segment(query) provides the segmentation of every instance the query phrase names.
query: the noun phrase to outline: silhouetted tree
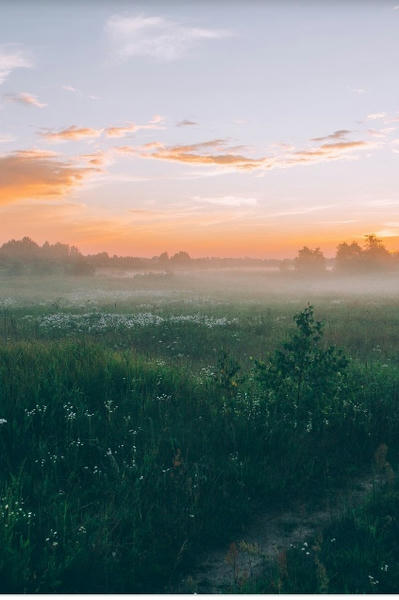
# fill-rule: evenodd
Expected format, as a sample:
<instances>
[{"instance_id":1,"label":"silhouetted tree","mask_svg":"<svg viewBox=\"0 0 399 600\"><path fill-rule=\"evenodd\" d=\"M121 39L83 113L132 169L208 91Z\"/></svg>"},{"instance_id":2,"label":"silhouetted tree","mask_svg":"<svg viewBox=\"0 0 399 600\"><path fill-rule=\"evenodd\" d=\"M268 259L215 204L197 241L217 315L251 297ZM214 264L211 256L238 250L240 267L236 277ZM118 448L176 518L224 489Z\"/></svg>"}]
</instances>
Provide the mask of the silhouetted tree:
<instances>
[{"instance_id":1,"label":"silhouetted tree","mask_svg":"<svg viewBox=\"0 0 399 600\"><path fill-rule=\"evenodd\" d=\"M190 262L191 261L191 257L190 256L187 252L183 251L179 251L179 252L172 256L170 260L174 263L177 264L185 264Z\"/></svg>"},{"instance_id":2,"label":"silhouetted tree","mask_svg":"<svg viewBox=\"0 0 399 600\"><path fill-rule=\"evenodd\" d=\"M320 248L311 249L305 246L298 252L298 256L296 257L294 262L296 270L303 273L320 273L326 271L326 261L324 256L320 249Z\"/></svg>"},{"instance_id":3,"label":"silhouetted tree","mask_svg":"<svg viewBox=\"0 0 399 600\"><path fill-rule=\"evenodd\" d=\"M364 249L356 241L349 244L345 242L338 245L336 259L336 270L343 272L365 272L391 268L394 264L394 260L392 255L384 246L382 240L378 238L375 234L368 234L364 236Z\"/></svg>"},{"instance_id":4,"label":"silhouetted tree","mask_svg":"<svg viewBox=\"0 0 399 600\"><path fill-rule=\"evenodd\" d=\"M392 261L392 257L390 253L383 244L382 240L377 238L376 234L368 234L364 236L365 240L364 244L365 248L364 253L365 262L368 269L372 270L379 269L386 269L391 267Z\"/></svg>"},{"instance_id":5,"label":"silhouetted tree","mask_svg":"<svg viewBox=\"0 0 399 600\"><path fill-rule=\"evenodd\" d=\"M161 264L167 264L169 261L169 256L167 252L166 251L162 253L161 253L158 259L158 262Z\"/></svg>"},{"instance_id":6,"label":"silhouetted tree","mask_svg":"<svg viewBox=\"0 0 399 600\"><path fill-rule=\"evenodd\" d=\"M2 254L6 254L7 256L14 257L30 259L39 255L41 250L39 245L34 242L31 238L26 236L21 240L17 240L13 239L9 241L2 245L1 250Z\"/></svg>"},{"instance_id":7,"label":"silhouetted tree","mask_svg":"<svg viewBox=\"0 0 399 600\"><path fill-rule=\"evenodd\" d=\"M335 266L337 271L346 272L352 272L360 270L362 268L363 260L363 251L361 247L357 242L353 242L350 244L343 242L337 246L336 262Z\"/></svg>"}]
</instances>

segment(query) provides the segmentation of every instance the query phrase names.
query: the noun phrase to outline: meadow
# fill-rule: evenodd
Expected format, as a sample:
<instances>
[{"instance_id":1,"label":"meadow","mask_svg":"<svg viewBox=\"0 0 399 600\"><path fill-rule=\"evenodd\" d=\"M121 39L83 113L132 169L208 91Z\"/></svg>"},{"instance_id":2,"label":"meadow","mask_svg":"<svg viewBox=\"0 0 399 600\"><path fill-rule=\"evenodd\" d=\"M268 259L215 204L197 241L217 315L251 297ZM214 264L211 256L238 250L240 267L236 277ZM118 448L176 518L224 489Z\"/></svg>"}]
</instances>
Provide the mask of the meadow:
<instances>
[{"instance_id":1,"label":"meadow","mask_svg":"<svg viewBox=\"0 0 399 600\"><path fill-rule=\"evenodd\" d=\"M173 276L109 274L91 278L1 277L0 352L0 591L11 593L158 593L177 590L181 578L206 549L241 535L254 512L266 507L286 507L294 497L314 505L359 474L371 469L377 449L386 447L384 460L395 475L399 456L399 320L396 276L338 278L329 273L311 280L291 274L233 271L222 273L180 273ZM374 591L383 579L385 592L397 591L398 576L391 567L399 555L394 533L399 513L394 475L380 494L325 534L323 540L305 542L317 548L311 562L301 547L288 549L282 566L267 566L263 578L240 584L238 591L341 592ZM349 554L356 538L357 558ZM328 541L339 538L339 551Z\"/></svg>"}]
</instances>

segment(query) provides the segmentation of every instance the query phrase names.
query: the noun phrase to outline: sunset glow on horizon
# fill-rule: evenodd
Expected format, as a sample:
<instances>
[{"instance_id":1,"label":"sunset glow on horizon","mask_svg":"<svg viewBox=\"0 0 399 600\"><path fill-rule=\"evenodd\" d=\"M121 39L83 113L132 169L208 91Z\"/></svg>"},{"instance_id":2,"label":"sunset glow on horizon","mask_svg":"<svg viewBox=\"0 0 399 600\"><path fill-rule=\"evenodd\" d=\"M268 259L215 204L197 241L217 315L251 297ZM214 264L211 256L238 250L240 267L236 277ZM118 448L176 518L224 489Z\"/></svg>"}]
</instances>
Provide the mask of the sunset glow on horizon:
<instances>
[{"instance_id":1,"label":"sunset glow on horizon","mask_svg":"<svg viewBox=\"0 0 399 600\"><path fill-rule=\"evenodd\" d=\"M347 3L322 6L312 2L182 3L116 1L112 2L10 2L2 2L0 50L0 243L27 235L39 243L60 241L78 246L82 252L143 256L185 250L193 256L249 256L265 258L293 257L303 245L320 248L331 257L340 241L361 241L371 231L383 239L388 250L399 251L399 85L397 75L399 12L393 2Z\"/></svg>"}]
</instances>

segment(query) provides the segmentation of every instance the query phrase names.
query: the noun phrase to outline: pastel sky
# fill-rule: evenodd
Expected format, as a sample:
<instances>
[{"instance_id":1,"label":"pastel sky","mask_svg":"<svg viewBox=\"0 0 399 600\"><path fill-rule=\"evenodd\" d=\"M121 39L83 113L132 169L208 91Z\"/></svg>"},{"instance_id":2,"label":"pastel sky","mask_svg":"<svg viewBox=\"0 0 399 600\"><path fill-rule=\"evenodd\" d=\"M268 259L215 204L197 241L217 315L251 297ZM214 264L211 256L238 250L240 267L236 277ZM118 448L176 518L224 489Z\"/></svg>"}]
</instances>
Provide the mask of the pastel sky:
<instances>
[{"instance_id":1,"label":"pastel sky","mask_svg":"<svg viewBox=\"0 0 399 600\"><path fill-rule=\"evenodd\" d=\"M365 233L376 232L390 249L399 249L399 5L381 0L360 2L228 1L78 1L2 0L0 23L0 242L28 235L40 243L60 241L77 245L85 253L105 250L112 253L148 256L185 249L193 256L231 256L290 257L303 245L320 246L327 255L333 255L338 241L360 240Z\"/></svg>"}]
</instances>

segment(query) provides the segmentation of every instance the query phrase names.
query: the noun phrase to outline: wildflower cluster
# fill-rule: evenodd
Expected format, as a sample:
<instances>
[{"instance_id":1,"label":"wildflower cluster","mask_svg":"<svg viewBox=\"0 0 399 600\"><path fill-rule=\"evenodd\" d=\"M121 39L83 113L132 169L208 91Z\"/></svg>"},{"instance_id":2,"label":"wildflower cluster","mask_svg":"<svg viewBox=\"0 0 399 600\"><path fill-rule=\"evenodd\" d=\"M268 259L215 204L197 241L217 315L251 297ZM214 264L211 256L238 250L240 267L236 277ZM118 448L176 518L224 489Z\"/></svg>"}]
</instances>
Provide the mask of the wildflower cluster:
<instances>
[{"instance_id":1,"label":"wildflower cluster","mask_svg":"<svg viewBox=\"0 0 399 600\"><path fill-rule=\"evenodd\" d=\"M46 413L47 409L47 405L43 405L35 404L35 405L31 410L25 409L25 416L30 417L37 414L43 415Z\"/></svg>"},{"instance_id":2,"label":"wildflower cluster","mask_svg":"<svg viewBox=\"0 0 399 600\"><path fill-rule=\"evenodd\" d=\"M11 501L4 497L1 499L0 510L0 519L3 521L5 528L8 528L11 522L19 522L24 521L29 525L35 516L35 513L31 511L27 511L24 506L24 500L19 500Z\"/></svg>"},{"instance_id":3,"label":"wildflower cluster","mask_svg":"<svg viewBox=\"0 0 399 600\"><path fill-rule=\"evenodd\" d=\"M138 328L150 326L158 326L165 323L177 324L186 323L191 323L209 328L226 326L236 321L236 319L229 320L225 317L214 317L200 314L188 315L177 315L165 317L149 312L144 312L132 314L125 314L94 312L79 314L65 313L60 312L42 316L35 318L29 314L24 319L28 321L33 321L37 322L40 328L46 331L61 331L67 333L100 333L104 332Z\"/></svg>"},{"instance_id":4,"label":"wildflower cluster","mask_svg":"<svg viewBox=\"0 0 399 600\"><path fill-rule=\"evenodd\" d=\"M50 529L50 531L48 535L45 539L45 541L51 548L56 549L59 545L59 541L58 532L52 529Z\"/></svg>"}]
</instances>

